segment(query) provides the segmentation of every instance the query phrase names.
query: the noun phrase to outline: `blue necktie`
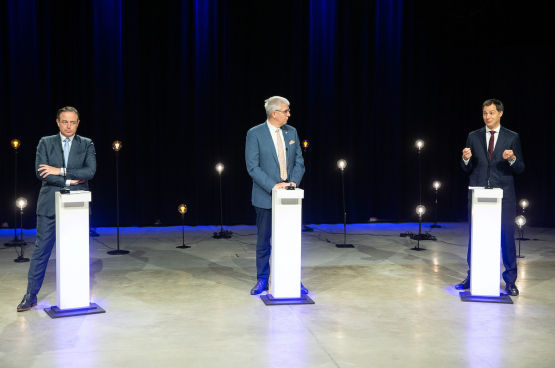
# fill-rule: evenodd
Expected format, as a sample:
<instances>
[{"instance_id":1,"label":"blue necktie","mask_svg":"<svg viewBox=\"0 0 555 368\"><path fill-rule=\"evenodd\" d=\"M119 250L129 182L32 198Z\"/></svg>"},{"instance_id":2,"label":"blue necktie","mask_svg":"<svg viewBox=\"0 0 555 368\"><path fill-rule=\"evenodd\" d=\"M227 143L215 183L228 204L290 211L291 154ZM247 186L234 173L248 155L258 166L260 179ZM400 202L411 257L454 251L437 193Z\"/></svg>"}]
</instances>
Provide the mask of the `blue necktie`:
<instances>
[{"instance_id":1,"label":"blue necktie","mask_svg":"<svg viewBox=\"0 0 555 368\"><path fill-rule=\"evenodd\" d=\"M65 167L67 168L68 159L69 155L70 148L69 145L70 139L68 138L67 137L64 141L64 148L63 146L64 155Z\"/></svg>"}]
</instances>

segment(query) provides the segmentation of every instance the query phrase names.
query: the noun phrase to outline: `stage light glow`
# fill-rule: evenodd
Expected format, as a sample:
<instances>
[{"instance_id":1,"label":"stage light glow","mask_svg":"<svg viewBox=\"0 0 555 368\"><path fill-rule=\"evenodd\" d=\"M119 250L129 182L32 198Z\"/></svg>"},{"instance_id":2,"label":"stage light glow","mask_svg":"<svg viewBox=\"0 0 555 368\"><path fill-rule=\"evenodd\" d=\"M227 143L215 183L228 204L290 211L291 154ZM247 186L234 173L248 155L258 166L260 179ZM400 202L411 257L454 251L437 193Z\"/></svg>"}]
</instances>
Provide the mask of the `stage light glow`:
<instances>
[{"instance_id":1,"label":"stage light glow","mask_svg":"<svg viewBox=\"0 0 555 368\"><path fill-rule=\"evenodd\" d=\"M187 212L187 206L184 204L180 204L178 208L179 213L184 214Z\"/></svg>"},{"instance_id":2,"label":"stage light glow","mask_svg":"<svg viewBox=\"0 0 555 368\"><path fill-rule=\"evenodd\" d=\"M16 199L16 206L21 209L22 209L26 207L28 203L26 199L22 197Z\"/></svg>"},{"instance_id":3,"label":"stage light glow","mask_svg":"<svg viewBox=\"0 0 555 368\"><path fill-rule=\"evenodd\" d=\"M121 142L116 140L116 141L113 142L112 147L116 152L121 150L122 146L122 143Z\"/></svg>"},{"instance_id":4,"label":"stage light glow","mask_svg":"<svg viewBox=\"0 0 555 368\"><path fill-rule=\"evenodd\" d=\"M526 218L524 216L520 215L515 218L515 222L520 228L526 224Z\"/></svg>"},{"instance_id":5,"label":"stage light glow","mask_svg":"<svg viewBox=\"0 0 555 368\"><path fill-rule=\"evenodd\" d=\"M17 150L20 146L21 144L19 140L17 139L15 139L11 141L11 146L15 149Z\"/></svg>"},{"instance_id":6,"label":"stage light glow","mask_svg":"<svg viewBox=\"0 0 555 368\"><path fill-rule=\"evenodd\" d=\"M307 140L303 140L302 143L302 147L305 149L309 147L309 141Z\"/></svg>"},{"instance_id":7,"label":"stage light glow","mask_svg":"<svg viewBox=\"0 0 555 368\"><path fill-rule=\"evenodd\" d=\"M434 181L433 183L433 187L437 190L441 187L441 183L438 181Z\"/></svg>"},{"instance_id":8,"label":"stage light glow","mask_svg":"<svg viewBox=\"0 0 555 368\"><path fill-rule=\"evenodd\" d=\"M215 170L219 171L217 172L221 174L224 169L224 165L222 163L218 163L215 168L217 169Z\"/></svg>"},{"instance_id":9,"label":"stage light glow","mask_svg":"<svg viewBox=\"0 0 555 368\"><path fill-rule=\"evenodd\" d=\"M337 166L342 170L344 170L346 168L347 164L347 162L343 159L342 159L337 162Z\"/></svg>"},{"instance_id":10,"label":"stage light glow","mask_svg":"<svg viewBox=\"0 0 555 368\"><path fill-rule=\"evenodd\" d=\"M422 216L426 211L426 210L425 206L421 205L420 205L416 207L416 213L420 216Z\"/></svg>"},{"instance_id":11,"label":"stage light glow","mask_svg":"<svg viewBox=\"0 0 555 368\"><path fill-rule=\"evenodd\" d=\"M519 201L519 204L522 209L524 209L528 207L529 203L530 202L526 199L523 199Z\"/></svg>"},{"instance_id":12,"label":"stage light glow","mask_svg":"<svg viewBox=\"0 0 555 368\"><path fill-rule=\"evenodd\" d=\"M424 145L424 141L420 139L415 142L416 147L420 150L422 148L423 148Z\"/></svg>"}]
</instances>

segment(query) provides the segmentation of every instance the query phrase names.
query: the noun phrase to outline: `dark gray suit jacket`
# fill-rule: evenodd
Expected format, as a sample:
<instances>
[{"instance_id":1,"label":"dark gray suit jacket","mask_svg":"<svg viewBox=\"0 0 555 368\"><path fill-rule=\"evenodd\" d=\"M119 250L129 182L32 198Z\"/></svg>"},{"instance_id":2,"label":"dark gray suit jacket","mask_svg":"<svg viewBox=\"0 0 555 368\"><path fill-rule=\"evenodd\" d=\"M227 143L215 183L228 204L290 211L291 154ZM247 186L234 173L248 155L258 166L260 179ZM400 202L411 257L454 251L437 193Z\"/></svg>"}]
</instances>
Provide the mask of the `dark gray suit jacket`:
<instances>
[{"instance_id":1,"label":"dark gray suit jacket","mask_svg":"<svg viewBox=\"0 0 555 368\"><path fill-rule=\"evenodd\" d=\"M35 167L35 172L38 179L42 181L42 186L40 190L36 211L37 215L50 216L55 215L55 192L65 186L64 177L51 175L44 178L40 176L39 165L44 164L59 168L63 167L63 148L61 142L61 137L59 133L55 135L41 138L37 148ZM85 180L85 182L71 187L71 190L88 190L88 180L93 179L96 169L96 155L94 146L91 139L75 135L71 147L68 159L66 180Z\"/></svg>"},{"instance_id":2,"label":"dark gray suit jacket","mask_svg":"<svg viewBox=\"0 0 555 368\"><path fill-rule=\"evenodd\" d=\"M466 147L471 148L472 152L472 156L467 166L461 158L461 163L463 170L470 173L469 186L485 186L487 179L488 163L490 166L490 184L495 188L499 188L503 189L503 202L515 202L516 198L513 175L522 173L525 167L522 154L521 144L518 134L501 126L490 164L488 158L488 149L486 145L486 126L470 133L467 140ZM501 156L505 150L512 150L517 160L512 165ZM469 189L468 199L471 200L471 192Z\"/></svg>"}]
</instances>

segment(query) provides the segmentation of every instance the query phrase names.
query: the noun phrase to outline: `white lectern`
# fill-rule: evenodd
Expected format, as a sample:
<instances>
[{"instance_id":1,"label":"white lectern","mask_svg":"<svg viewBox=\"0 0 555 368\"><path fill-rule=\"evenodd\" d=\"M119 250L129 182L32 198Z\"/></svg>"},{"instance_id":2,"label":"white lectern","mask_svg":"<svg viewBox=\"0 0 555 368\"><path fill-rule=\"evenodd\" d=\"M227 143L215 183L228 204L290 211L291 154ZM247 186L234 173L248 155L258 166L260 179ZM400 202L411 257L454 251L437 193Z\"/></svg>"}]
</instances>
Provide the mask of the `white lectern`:
<instances>
[{"instance_id":1,"label":"white lectern","mask_svg":"<svg viewBox=\"0 0 555 368\"><path fill-rule=\"evenodd\" d=\"M56 223L56 280L58 305L44 310L53 318L67 317L77 315L102 313L106 312L94 303L90 303L89 248L89 204L91 197L91 191L73 191L67 194L55 193Z\"/></svg>"},{"instance_id":2,"label":"white lectern","mask_svg":"<svg viewBox=\"0 0 555 368\"><path fill-rule=\"evenodd\" d=\"M500 294L500 278L501 228L501 222L503 190L498 188L488 189L481 187L468 187L472 192L471 215L471 233L470 292L461 292L460 296L463 301L513 303L509 296Z\"/></svg>"},{"instance_id":3,"label":"white lectern","mask_svg":"<svg viewBox=\"0 0 555 368\"><path fill-rule=\"evenodd\" d=\"M302 201L305 192L301 189L295 188L294 190L278 189L272 189L272 236L271 241L272 247L270 265L270 294L260 296L266 305L314 304L311 298L300 293L301 276L301 244L302 222Z\"/></svg>"}]
</instances>

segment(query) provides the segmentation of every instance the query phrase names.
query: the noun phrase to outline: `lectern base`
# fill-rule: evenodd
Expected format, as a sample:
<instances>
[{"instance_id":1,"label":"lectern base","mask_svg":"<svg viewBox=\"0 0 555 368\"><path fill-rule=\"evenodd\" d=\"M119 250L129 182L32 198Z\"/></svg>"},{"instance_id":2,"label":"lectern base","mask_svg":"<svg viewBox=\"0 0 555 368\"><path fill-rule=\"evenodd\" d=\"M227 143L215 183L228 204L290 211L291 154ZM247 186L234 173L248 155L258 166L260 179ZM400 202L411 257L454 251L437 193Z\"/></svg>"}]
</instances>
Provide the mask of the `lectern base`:
<instances>
[{"instance_id":1,"label":"lectern base","mask_svg":"<svg viewBox=\"0 0 555 368\"><path fill-rule=\"evenodd\" d=\"M280 298L279 299L275 298L270 294L265 295L261 295L260 297L266 306L277 305L286 305L309 304L316 304L311 298L306 295L303 295L299 298L284 299Z\"/></svg>"},{"instance_id":2,"label":"lectern base","mask_svg":"<svg viewBox=\"0 0 555 368\"><path fill-rule=\"evenodd\" d=\"M67 317L93 314L106 313L106 311L100 307L95 303L90 303L90 307L86 308L82 308L61 310L56 306L49 308L44 309L47 314L53 319Z\"/></svg>"},{"instance_id":3,"label":"lectern base","mask_svg":"<svg viewBox=\"0 0 555 368\"><path fill-rule=\"evenodd\" d=\"M514 304L510 296L506 294L502 294L498 297L488 296L474 296L468 291L458 293L460 294L461 301L466 302L476 302L495 303Z\"/></svg>"},{"instance_id":4,"label":"lectern base","mask_svg":"<svg viewBox=\"0 0 555 368\"><path fill-rule=\"evenodd\" d=\"M352 244L335 244L337 248L354 248L354 245Z\"/></svg>"}]
</instances>

